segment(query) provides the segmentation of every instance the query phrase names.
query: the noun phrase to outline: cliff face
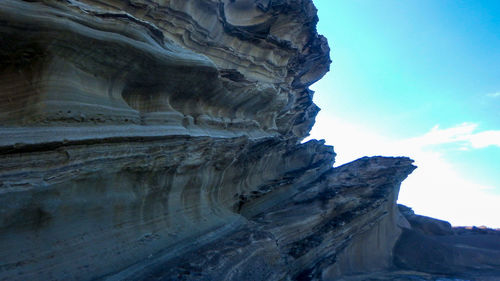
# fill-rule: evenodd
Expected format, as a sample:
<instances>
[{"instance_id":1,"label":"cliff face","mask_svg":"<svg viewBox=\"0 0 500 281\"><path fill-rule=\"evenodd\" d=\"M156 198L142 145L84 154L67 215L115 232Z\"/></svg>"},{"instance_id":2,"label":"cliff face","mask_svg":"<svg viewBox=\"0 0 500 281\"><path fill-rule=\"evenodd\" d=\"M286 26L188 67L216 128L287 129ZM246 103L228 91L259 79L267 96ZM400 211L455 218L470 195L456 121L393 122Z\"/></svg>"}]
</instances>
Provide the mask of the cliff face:
<instances>
[{"instance_id":1,"label":"cliff face","mask_svg":"<svg viewBox=\"0 0 500 281\"><path fill-rule=\"evenodd\" d=\"M330 61L326 39L315 33L316 11L310 0L156 0L103 1L97 0L37 1L1 0L0 14L0 280L333 280L348 274L393 268L393 248L407 222L400 214L395 203L401 181L415 168L409 158L365 158L333 169L335 152L321 141L300 142L309 132L318 109L312 102L312 93L307 87L328 72Z\"/></svg>"},{"instance_id":2,"label":"cliff face","mask_svg":"<svg viewBox=\"0 0 500 281\"><path fill-rule=\"evenodd\" d=\"M41 1L31 2L3 0L1 9L2 23L2 109L0 119L3 125L31 127L50 126L63 126L57 134L29 130L29 134L12 133L26 143L25 135L38 135L32 143L55 141L66 136L68 140L165 135L166 128L171 134L233 136L303 138L308 132L318 109L311 101L311 93L306 87L322 77L329 67L328 47L325 39L315 33L316 14L311 1L194 1ZM169 126L151 129L142 126ZM77 133L67 128L79 128ZM123 126L130 125L126 131Z\"/></svg>"}]
</instances>

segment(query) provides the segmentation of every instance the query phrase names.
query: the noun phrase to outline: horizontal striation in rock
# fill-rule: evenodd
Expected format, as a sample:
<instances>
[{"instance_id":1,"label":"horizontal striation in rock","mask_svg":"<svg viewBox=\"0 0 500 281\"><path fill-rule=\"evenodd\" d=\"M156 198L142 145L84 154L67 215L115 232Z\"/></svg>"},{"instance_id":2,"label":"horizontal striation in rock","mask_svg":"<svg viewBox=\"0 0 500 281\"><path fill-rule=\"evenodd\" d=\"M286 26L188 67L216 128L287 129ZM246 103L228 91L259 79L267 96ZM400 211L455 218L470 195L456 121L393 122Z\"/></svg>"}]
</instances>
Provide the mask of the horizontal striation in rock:
<instances>
[{"instance_id":1,"label":"horizontal striation in rock","mask_svg":"<svg viewBox=\"0 0 500 281\"><path fill-rule=\"evenodd\" d=\"M171 262L194 250L227 237L238 237L253 225L243 213L248 213L247 205L297 184L302 185L313 182L333 164L335 154L331 148L318 141L298 144L307 135L318 109L312 102L312 92L306 88L328 70L329 60L326 40L317 35L315 9L310 1L293 2L173 1L35 1L5 0L0 7L0 190L0 280L56 280L104 278L108 276L135 276L136 272L148 273L155 263ZM278 254L264 239L261 249Z\"/></svg>"},{"instance_id":2,"label":"horizontal striation in rock","mask_svg":"<svg viewBox=\"0 0 500 281\"><path fill-rule=\"evenodd\" d=\"M45 150L1 154L0 193L1 232L3 257L0 276L18 276L23 279L31 279L37 276L52 276L56 279L78 278L103 275L168 248L170 256L196 246L182 241L195 241L199 244L220 236L220 232L231 230L245 221L238 213L243 203L279 188L274 182L287 174L314 165L321 165L326 169L333 161L331 148L324 147L321 142L312 142L298 147L294 144L269 139L256 142L244 137L229 139L179 136L146 141L107 142L99 144L70 144ZM97 257L105 257L109 262L97 264Z\"/></svg>"},{"instance_id":3,"label":"horizontal striation in rock","mask_svg":"<svg viewBox=\"0 0 500 281\"><path fill-rule=\"evenodd\" d=\"M449 235L448 224L400 214L395 203L401 182L415 169L410 158L370 157L334 168L335 152L322 141L301 142L309 133L319 108L312 102L313 93L308 87L328 72L330 61L327 40L316 32L316 10L311 0L45 0L39 1L1 0L0 13L0 280L334 280L347 276L363 278L367 272L380 271L389 276L397 276L393 269L434 273L427 264L419 264L420 255L408 255L408 248L426 244L456 249L433 236L437 231ZM462 270L466 261L456 259L435 270ZM486 258L484 250L478 259L493 268L499 264Z\"/></svg>"},{"instance_id":4,"label":"horizontal striation in rock","mask_svg":"<svg viewBox=\"0 0 500 281\"><path fill-rule=\"evenodd\" d=\"M128 5L120 1L71 1L68 5L53 0L40 3L6 0L0 9L0 16L3 20L0 29L2 36L0 55L3 65L0 75L0 124L11 126L98 125L158 125L238 131L242 134L250 130L284 134L301 138L308 134L317 110L311 101L312 95L306 86L317 80L328 70L329 60L326 40L315 33L315 10L311 3L272 5L266 9L241 7L232 2L197 1L135 2ZM251 28L240 35L227 30L231 24L224 18L233 13L247 13L248 9L258 11L255 17L270 16L269 28L286 23L280 17L295 18L288 23L299 29L294 38L286 36L280 39L272 32L264 37ZM243 25L230 30L244 30ZM300 76L300 82L293 81Z\"/></svg>"}]
</instances>

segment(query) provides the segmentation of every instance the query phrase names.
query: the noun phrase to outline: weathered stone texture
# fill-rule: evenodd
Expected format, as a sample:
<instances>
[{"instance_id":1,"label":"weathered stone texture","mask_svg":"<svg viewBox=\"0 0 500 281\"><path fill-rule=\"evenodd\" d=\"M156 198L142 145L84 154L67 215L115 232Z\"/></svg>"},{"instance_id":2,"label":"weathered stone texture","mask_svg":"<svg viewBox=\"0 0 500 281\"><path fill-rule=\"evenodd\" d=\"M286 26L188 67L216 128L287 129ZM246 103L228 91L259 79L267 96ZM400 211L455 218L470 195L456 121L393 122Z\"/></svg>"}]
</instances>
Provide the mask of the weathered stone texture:
<instances>
[{"instance_id":1,"label":"weathered stone texture","mask_svg":"<svg viewBox=\"0 0 500 281\"><path fill-rule=\"evenodd\" d=\"M393 248L407 222L395 205L401 181L415 168L409 158L365 158L333 169L335 152L321 141L300 142L307 136L319 109L312 101L312 92L307 88L328 71L330 62L327 40L316 33L316 10L311 0L43 0L37 1L1 0L0 10L0 280L333 280L370 271L392 269L395 257L402 267L414 267L414 261L403 255L394 256ZM407 235L403 235L396 249L404 249Z\"/></svg>"}]
</instances>

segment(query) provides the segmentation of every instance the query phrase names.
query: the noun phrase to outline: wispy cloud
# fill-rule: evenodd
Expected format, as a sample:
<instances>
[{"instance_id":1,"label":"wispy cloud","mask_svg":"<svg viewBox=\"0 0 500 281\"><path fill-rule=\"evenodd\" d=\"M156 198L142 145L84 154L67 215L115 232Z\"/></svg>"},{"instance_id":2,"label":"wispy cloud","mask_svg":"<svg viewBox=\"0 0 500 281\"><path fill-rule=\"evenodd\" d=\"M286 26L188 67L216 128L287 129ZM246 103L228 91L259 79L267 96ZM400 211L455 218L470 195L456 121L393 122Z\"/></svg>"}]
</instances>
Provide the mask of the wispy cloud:
<instances>
[{"instance_id":1,"label":"wispy cloud","mask_svg":"<svg viewBox=\"0 0 500 281\"><path fill-rule=\"evenodd\" d=\"M485 96L489 97L494 98L500 97L500 92L495 92L497 93L490 93Z\"/></svg>"},{"instance_id":2,"label":"wispy cloud","mask_svg":"<svg viewBox=\"0 0 500 281\"><path fill-rule=\"evenodd\" d=\"M489 146L496 146L500 147L500 130L496 130L478 131L478 124L472 123L463 123L452 127L443 129L441 129L438 124L432 128L429 132L421 136L407 140L420 147L432 145L447 144L459 144L462 150L485 148Z\"/></svg>"},{"instance_id":3,"label":"wispy cloud","mask_svg":"<svg viewBox=\"0 0 500 281\"><path fill-rule=\"evenodd\" d=\"M495 187L478 183L467 175L459 172L452 162L447 160L445 147L452 146L468 150L486 147L491 145L500 147L500 130L480 131L477 123L464 123L448 128L442 128L437 125L421 136L405 139L393 139L382 135L373 129L359 124L353 124L331 116L319 114L316 124L311 132L313 138L325 138L328 144L334 145L337 156L336 163L341 164L352 161L363 156L385 155L390 156L408 156L415 160L418 167L403 184L399 198L399 202L409 205L421 214L442 219L448 220L455 225L486 225L492 227L500 227L498 218L496 214L500 214L500 194L492 192Z\"/></svg>"}]
</instances>

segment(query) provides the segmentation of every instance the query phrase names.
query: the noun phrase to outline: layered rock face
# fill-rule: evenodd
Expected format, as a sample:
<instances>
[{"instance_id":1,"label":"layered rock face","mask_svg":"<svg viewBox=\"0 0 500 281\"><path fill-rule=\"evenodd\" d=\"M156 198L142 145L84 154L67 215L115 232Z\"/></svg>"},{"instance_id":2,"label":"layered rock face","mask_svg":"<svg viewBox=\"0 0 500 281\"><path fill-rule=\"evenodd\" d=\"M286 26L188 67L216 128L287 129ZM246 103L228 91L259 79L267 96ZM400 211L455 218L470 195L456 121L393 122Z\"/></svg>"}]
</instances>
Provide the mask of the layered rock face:
<instances>
[{"instance_id":1,"label":"layered rock face","mask_svg":"<svg viewBox=\"0 0 500 281\"><path fill-rule=\"evenodd\" d=\"M37 1L1 0L0 14L0 280L334 280L358 273L393 269L397 258L398 266L416 268L411 259L404 259L405 240L398 240L410 225L395 206L400 183L415 168L409 158L365 158L333 169L335 152L321 141L300 142L308 135L318 109L312 102L312 92L307 88L328 71L330 62L326 39L316 33L316 10L310 0L158 0L103 1L99 0Z\"/></svg>"}]
</instances>

